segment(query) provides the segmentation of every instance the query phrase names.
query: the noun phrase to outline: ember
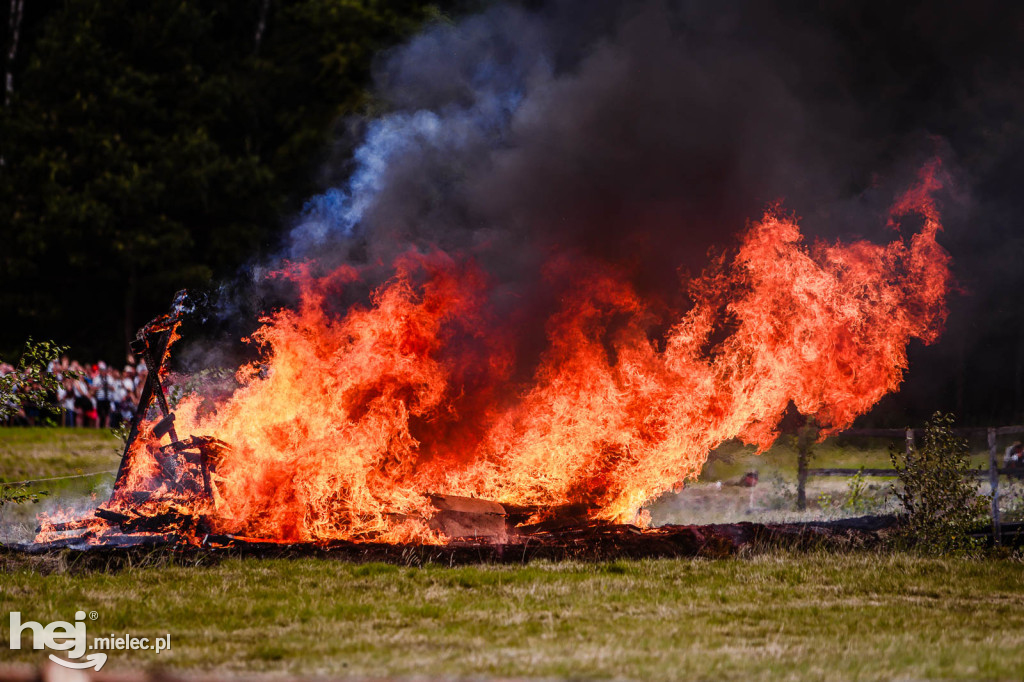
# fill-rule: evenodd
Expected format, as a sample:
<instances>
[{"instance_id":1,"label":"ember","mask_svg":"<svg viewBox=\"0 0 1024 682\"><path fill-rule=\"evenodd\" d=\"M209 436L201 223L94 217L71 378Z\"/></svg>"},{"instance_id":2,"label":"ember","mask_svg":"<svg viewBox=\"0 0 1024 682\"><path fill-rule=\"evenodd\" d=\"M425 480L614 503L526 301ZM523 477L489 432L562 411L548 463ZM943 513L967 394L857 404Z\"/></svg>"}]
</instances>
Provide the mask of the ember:
<instances>
[{"instance_id":1,"label":"ember","mask_svg":"<svg viewBox=\"0 0 1024 682\"><path fill-rule=\"evenodd\" d=\"M910 339L932 342L941 330L950 280L948 255L935 240L941 225L932 195L939 187L939 165L933 162L892 209L891 226L912 213L924 222L920 231L888 243L805 243L795 218L776 206L748 228L731 260L721 259L688 286L692 307L671 320L661 320L616 266L553 256L549 276L570 282L556 312L546 322L548 345L527 385L513 377L515 334L496 322L487 307L489 280L470 258L442 253L409 254L396 261L392 278L374 291L369 305L333 313L331 300L361 277L352 265L322 275L310 264L295 265L278 274L295 282L301 303L268 314L250 341L262 349L262 361L238 369L239 390L209 410L201 395L187 396L172 414L165 394L166 360L185 306L180 294L171 312L142 328L134 348L152 367L112 495L86 522L44 518L37 542L52 541L73 528L89 543L127 534L168 534L192 544L235 538L321 543L340 540L433 544L457 540L503 544L560 527L609 523L646 525L643 503L698 475L711 449L733 437L766 450L777 436L777 425L790 403L822 425L822 437L849 425L902 381ZM669 331L654 336L658 322Z\"/></svg>"}]
</instances>

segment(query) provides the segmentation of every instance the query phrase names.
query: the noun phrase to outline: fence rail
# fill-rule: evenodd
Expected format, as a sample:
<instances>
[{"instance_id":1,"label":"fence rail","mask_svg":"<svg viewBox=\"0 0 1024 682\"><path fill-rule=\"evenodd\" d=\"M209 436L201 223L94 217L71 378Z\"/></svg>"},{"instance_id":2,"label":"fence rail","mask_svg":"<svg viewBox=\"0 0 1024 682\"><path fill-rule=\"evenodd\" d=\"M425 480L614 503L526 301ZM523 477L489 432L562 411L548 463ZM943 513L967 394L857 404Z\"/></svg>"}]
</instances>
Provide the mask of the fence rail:
<instances>
[{"instance_id":1,"label":"fence rail","mask_svg":"<svg viewBox=\"0 0 1024 682\"><path fill-rule=\"evenodd\" d=\"M954 429L955 434L965 437L986 435L989 452L989 468L970 471L969 476L989 479L991 490L991 513L994 544L1002 544L1002 526L999 507L999 476L1024 478L1024 468L999 468L999 455L996 442L999 436L1024 434L1024 424L996 427L971 427ZM813 439L808 432L802 434L798 441L798 478L797 505L800 510L806 509L806 481L809 476L852 476L859 475L882 477L897 477L896 469L874 468L851 469L847 468L808 468ZM917 434L923 433L924 429L909 429L850 429L836 435L874 437L895 439L900 438L904 440L907 454L914 449Z\"/></svg>"},{"instance_id":2,"label":"fence rail","mask_svg":"<svg viewBox=\"0 0 1024 682\"><path fill-rule=\"evenodd\" d=\"M907 434L923 433L923 428L916 429L849 429L836 435L893 438L907 437ZM1024 425L1012 425L999 427L967 427L954 429L955 433L964 437L987 435L993 428L998 436L1024 434Z\"/></svg>"},{"instance_id":3,"label":"fence rail","mask_svg":"<svg viewBox=\"0 0 1024 682\"><path fill-rule=\"evenodd\" d=\"M897 477L897 470L890 468L807 468L807 476L851 476L860 475L876 477ZM1024 478L1024 468L997 468L998 475L1014 478ZM983 478L991 476L988 468L973 470L967 475Z\"/></svg>"}]
</instances>

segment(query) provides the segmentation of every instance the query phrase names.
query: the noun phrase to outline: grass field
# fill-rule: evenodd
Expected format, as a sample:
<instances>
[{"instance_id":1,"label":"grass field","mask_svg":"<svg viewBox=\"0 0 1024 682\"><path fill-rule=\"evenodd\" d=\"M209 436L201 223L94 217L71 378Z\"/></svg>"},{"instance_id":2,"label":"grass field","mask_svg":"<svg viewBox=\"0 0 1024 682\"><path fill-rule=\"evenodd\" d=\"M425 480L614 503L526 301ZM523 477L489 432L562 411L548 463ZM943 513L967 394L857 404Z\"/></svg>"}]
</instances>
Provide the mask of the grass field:
<instances>
[{"instance_id":1,"label":"grass field","mask_svg":"<svg viewBox=\"0 0 1024 682\"><path fill-rule=\"evenodd\" d=\"M900 553L804 554L775 552L725 560L672 560L550 564L404 567L310 559L229 559L209 565L172 565L163 554L153 565L99 572L69 568L61 557L36 560L0 555L0 663L41 663L41 652L9 649L5 613L16 609L33 621L72 620L76 610L96 611L97 619L88 623L90 637L125 633L146 638L171 634L172 648L164 653L112 651L106 670L167 669L194 672L436 677L712 678L741 679L1024 678L1024 565L1017 559L928 559ZM117 466L117 440L100 432L0 428L0 479L9 480L109 471ZM714 455L701 481L659 512L691 520L698 509L722 503L713 481L737 477L754 465L767 477L777 476L786 484L796 475L792 449L785 441L760 459L732 444ZM820 446L816 466L884 466L885 449L826 443ZM110 483L108 473L77 480L57 493L82 496ZM754 490L769 495L771 488L744 489L726 485L721 490L741 502Z\"/></svg>"},{"instance_id":2,"label":"grass field","mask_svg":"<svg viewBox=\"0 0 1024 682\"><path fill-rule=\"evenodd\" d=\"M92 498L101 499L108 494L121 456L122 442L108 430L49 428L0 428L0 485L32 480L39 481L17 488L29 491L47 493L37 504L7 505L0 507L0 543L27 541L34 535L36 513L60 507L87 505Z\"/></svg>"},{"instance_id":3,"label":"grass field","mask_svg":"<svg viewBox=\"0 0 1024 682\"><path fill-rule=\"evenodd\" d=\"M1022 678L1024 671L1024 571L1019 562L921 559L905 555L771 554L731 560L668 560L455 567L360 565L324 560L229 560L213 567L169 566L104 573L43 575L27 568L9 569L0 582L0 611L16 610L42 622L72 619L75 610L96 611L99 619L89 624L89 637L116 633L153 637L171 634L169 652L111 652L110 670L151 667L240 673L265 672L318 675L449 677L706 678L878 679L883 678ZM0 661L37 663L39 653L0 649Z\"/></svg>"},{"instance_id":4,"label":"grass field","mask_svg":"<svg viewBox=\"0 0 1024 682\"><path fill-rule=\"evenodd\" d=\"M120 441L107 430L88 429L40 428L0 428L0 483L30 479L45 478L106 471L117 468L121 453Z\"/></svg>"}]
</instances>

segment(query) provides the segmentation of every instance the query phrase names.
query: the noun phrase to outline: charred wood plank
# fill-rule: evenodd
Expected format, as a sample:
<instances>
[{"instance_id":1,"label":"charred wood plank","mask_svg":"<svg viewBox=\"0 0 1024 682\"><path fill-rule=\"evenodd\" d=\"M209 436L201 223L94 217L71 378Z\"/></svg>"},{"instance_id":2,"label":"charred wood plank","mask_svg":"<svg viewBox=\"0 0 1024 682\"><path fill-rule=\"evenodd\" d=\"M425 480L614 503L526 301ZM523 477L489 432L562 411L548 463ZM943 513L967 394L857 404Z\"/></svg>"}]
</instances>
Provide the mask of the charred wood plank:
<instances>
[{"instance_id":1,"label":"charred wood plank","mask_svg":"<svg viewBox=\"0 0 1024 682\"><path fill-rule=\"evenodd\" d=\"M428 521L428 527L443 534L452 540L495 543L504 544L508 539L505 510L502 505L492 501L451 495L427 494L436 511Z\"/></svg>"},{"instance_id":2,"label":"charred wood plank","mask_svg":"<svg viewBox=\"0 0 1024 682\"><path fill-rule=\"evenodd\" d=\"M526 534L552 531L560 529L577 527L584 528L592 525L591 518L596 511L593 506L585 503L577 503L547 507L532 507L533 513L522 519L522 513L517 514L515 518L520 519L514 528L514 532L521 534Z\"/></svg>"},{"instance_id":3,"label":"charred wood plank","mask_svg":"<svg viewBox=\"0 0 1024 682\"><path fill-rule=\"evenodd\" d=\"M140 515L129 518L119 523L123 533L156 533L170 531L188 532L198 527L199 519L195 516L174 511L170 511L152 515Z\"/></svg>"},{"instance_id":4,"label":"charred wood plank","mask_svg":"<svg viewBox=\"0 0 1024 682\"><path fill-rule=\"evenodd\" d=\"M127 521L132 518L128 515L100 508L95 510L95 516L101 519L117 524Z\"/></svg>"},{"instance_id":5,"label":"charred wood plank","mask_svg":"<svg viewBox=\"0 0 1024 682\"><path fill-rule=\"evenodd\" d=\"M175 417L174 413L167 413L153 428L153 433L156 438L161 438L168 433L173 430L174 426Z\"/></svg>"}]
</instances>

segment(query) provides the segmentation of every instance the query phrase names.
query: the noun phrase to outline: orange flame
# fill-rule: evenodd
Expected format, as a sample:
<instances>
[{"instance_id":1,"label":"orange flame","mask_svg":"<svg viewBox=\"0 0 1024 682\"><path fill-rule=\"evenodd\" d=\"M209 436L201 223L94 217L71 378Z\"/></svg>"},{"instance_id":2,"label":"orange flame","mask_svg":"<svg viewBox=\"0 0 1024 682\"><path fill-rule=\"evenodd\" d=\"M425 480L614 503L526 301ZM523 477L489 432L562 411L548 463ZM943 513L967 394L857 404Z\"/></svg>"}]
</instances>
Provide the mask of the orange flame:
<instances>
[{"instance_id":1,"label":"orange flame","mask_svg":"<svg viewBox=\"0 0 1024 682\"><path fill-rule=\"evenodd\" d=\"M263 361L239 369L240 388L213 411L200 411L201 398L189 397L178 407L178 432L214 435L232 445L217 464L213 502L196 503L217 531L282 540L361 539L438 541L423 522L432 513L425 492L467 495L508 503L546 505L586 502L600 519L641 522L640 506L674 485L697 476L713 448L732 437L767 449L790 402L831 431L845 428L900 383L907 368L906 346L913 337L930 344L941 331L950 283L949 256L935 240L941 225L932 194L939 186L939 166L935 162L923 170L920 183L895 202L890 224L911 213L924 220L920 232L882 246L866 242L805 244L795 218L774 205L746 231L732 260L722 259L688 286L693 305L661 337L651 338L651 308L615 267L555 258L548 273L573 282L545 326L548 344L529 384L513 381L514 345L503 341L487 308L487 277L470 261L439 253L405 256L396 264L394 277L374 292L369 305L333 314L330 301L360 276L351 266L320 277L304 265L286 271L301 292L299 305L270 314L250 341L262 348ZM139 450L131 485L161 495L156 468Z\"/></svg>"}]
</instances>

